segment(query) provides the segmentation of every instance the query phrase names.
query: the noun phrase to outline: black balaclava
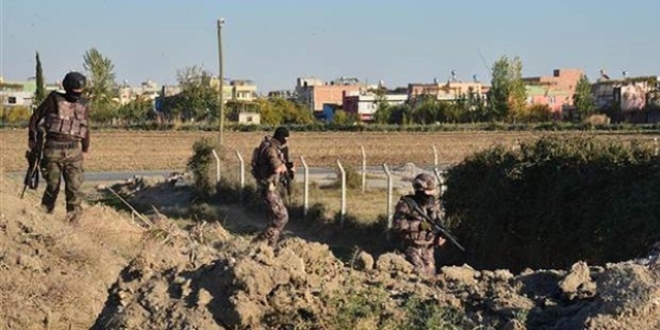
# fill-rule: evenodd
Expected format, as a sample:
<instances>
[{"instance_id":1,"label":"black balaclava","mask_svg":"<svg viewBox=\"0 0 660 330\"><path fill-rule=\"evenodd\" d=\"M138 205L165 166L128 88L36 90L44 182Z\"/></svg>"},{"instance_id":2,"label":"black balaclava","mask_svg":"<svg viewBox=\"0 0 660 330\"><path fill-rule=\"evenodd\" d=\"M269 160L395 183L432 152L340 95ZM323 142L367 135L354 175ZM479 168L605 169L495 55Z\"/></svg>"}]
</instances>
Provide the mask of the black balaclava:
<instances>
[{"instance_id":1,"label":"black balaclava","mask_svg":"<svg viewBox=\"0 0 660 330\"><path fill-rule=\"evenodd\" d=\"M286 138L289 137L289 130L285 127L278 127L275 131L273 137L273 138L277 140L283 145L286 143Z\"/></svg>"},{"instance_id":2,"label":"black balaclava","mask_svg":"<svg viewBox=\"0 0 660 330\"><path fill-rule=\"evenodd\" d=\"M85 88L86 84L86 77L82 74L78 72L68 72L64 78L62 84L64 89L66 93L65 95L68 101L76 101L80 98L82 93L78 91L73 90L80 90Z\"/></svg>"}]
</instances>

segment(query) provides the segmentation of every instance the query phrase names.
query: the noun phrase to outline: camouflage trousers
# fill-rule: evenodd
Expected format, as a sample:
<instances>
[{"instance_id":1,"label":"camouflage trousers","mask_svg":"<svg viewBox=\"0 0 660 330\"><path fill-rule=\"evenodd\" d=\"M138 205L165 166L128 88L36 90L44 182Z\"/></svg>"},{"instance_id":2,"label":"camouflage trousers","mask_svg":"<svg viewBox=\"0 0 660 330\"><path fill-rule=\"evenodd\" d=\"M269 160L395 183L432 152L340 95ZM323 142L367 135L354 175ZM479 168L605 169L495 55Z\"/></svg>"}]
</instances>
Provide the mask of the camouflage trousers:
<instances>
[{"instance_id":1,"label":"camouflage trousers","mask_svg":"<svg viewBox=\"0 0 660 330\"><path fill-rule=\"evenodd\" d=\"M261 196L266 206L266 215L269 225L257 236L257 240L263 240L267 241L269 245L275 247L281 233L289 219L288 211L277 189L269 189L268 186L262 186L260 189Z\"/></svg>"},{"instance_id":2,"label":"camouflage trousers","mask_svg":"<svg viewBox=\"0 0 660 330\"><path fill-rule=\"evenodd\" d=\"M41 204L49 213L53 212L60 189L62 178L64 179L65 185L66 208L68 220L77 221L81 210L82 194L80 189L84 179L83 158L82 152L80 146L73 148L52 148L46 147L43 152L43 156L40 165L44 180L46 181L46 188L42 198Z\"/></svg>"},{"instance_id":3,"label":"camouflage trousers","mask_svg":"<svg viewBox=\"0 0 660 330\"><path fill-rule=\"evenodd\" d=\"M413 266L416 272L421 275L426 276L436 276L436 271L434 255L434 245L424 246L411 244L404 248L404 254L406 258Z\"/></svg>"}]
</instances>

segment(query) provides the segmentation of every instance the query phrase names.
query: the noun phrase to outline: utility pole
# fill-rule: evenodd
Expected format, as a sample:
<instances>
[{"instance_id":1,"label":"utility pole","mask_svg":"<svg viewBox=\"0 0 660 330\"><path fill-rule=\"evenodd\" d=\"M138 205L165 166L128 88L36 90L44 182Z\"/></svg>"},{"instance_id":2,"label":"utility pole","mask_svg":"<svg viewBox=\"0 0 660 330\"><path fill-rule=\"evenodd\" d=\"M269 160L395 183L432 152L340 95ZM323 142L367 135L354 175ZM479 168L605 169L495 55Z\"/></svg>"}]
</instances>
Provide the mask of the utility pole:
<instances>
[{"instance_id":1,"label":"utility pole","mask_svg":"<svg viewBox=\"0 0 660 330\"><path fill-rule=\"evenodd\" d=\"M223 140L224 118L223 86L224 79L223 74L223 62L222 43L221 30L224 23L224 18L217 19L218 46L219 56L219 133L218 142L220 146L222 146Z\"/></svg>"}]
</instances>

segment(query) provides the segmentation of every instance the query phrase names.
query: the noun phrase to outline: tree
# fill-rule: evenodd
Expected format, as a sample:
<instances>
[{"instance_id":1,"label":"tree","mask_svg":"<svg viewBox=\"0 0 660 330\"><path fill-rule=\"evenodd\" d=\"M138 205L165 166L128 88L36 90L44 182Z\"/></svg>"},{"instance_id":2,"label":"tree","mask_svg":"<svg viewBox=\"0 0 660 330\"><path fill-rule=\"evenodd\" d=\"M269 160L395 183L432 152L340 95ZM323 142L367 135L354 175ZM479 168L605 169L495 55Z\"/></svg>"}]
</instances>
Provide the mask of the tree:
<instances>
[{"instance_id":1,"label":"tree","mask_svg":"<svg viewBox=\"0 0 660 330\"><path fill-rule=\"evenodd\" d=\"M38 105L46 98L45 91L44 80L41 61L40 62L40 57L38 52L36 52L36 71L35 75L36 79L36 88L33 105Z\"/></svg>"},{"instance_id":2,"label":"tree","mask_svg":"<svg viewBox=\"0 0 660 330\"><path fill-rule=\"evenodd\" d=\"M182 92L177 95L164 105L164 111L171 119L188 120L207 120L211 121L218 118L217 117L219 107L218 90L211 85L212 75L207 71L197 66L192 66L177 71L177 79Z\"/></svg>"},{"instance_id":3,"label":"tree","mask_svg":"<svg viewBox=\"0 0 660 330\"><path fill-rule=\"evenodd\" d=\"M122 121L130 125L143 123L148 119L149 114L152 110L152 101L143 95L138 95L135 99L124 105L118 108L117 112Z\"/></svg>"},{"instance_id":4,"label":"tree","mask_svg":"<svg viewBox=\"0 0 660 330\"><path fill-rule=\"evenodd\" d=\"M347 113L346 111L342 110L336 110L333 117L332 122L333 125L341 126L345 126L352 125L358 122L358 119L356 115L352 113Z\"/></svg>"},{"instance_id":5,"label":"tree","mask_svg":"<svg viewBox=\"0 0 660 330\"><path fill-rule=\"evenodd\" d=\"M490 93L489 98L491 106L491 119L498 120L508 119L514 121L526 112L526 92L524 83L522 80L522 63L519 57L511 59L504 56L495 63L493 67Z\"/></svg>"},{"instance_id":6,"label":"tree","mask_svg":"<svg viewBox=\"0 0 660 330\"><path fill-rule=\"evenodd\" d=\"M83 56L84 61L83 66L87 72L88 86L86 89L86 95L93 110L91 114L93 120L97 121L106 122L116 118L117 114L117 107L113 100L116 95L116 87L114 70L114 66L111 60L105 57L95 48L91 48Z\"/></svg>"},{"instance_id":7,"label":"tree","mask_svg":"<svg viewBox=\"0 0 660 330\"><path fill-rule=\"evenodd\" d=\"M259 104L260 117L261 123L272 126L276 126L281 124L283 120L283 114L277 110L269 100L265 99L259 99L255 101Z\"/></svg>"},{"instance_id":8,"label":"tree","mask_svg":"<svg viewBox=\"0 0 660 330\"><path fill-rule=\"evenodd\" d=\"M590 115L594 113L595 109L595 101L592 94L591 89L591 84L586 76L587 75L582 75L578 82L576 86L575 94L573 96L573 100L576 110L576 114L578 119L582 120L586 118Z\"/></svg>"},{"instance_id":9,"label":"tree","mask_svg":"<svg viewBox=\"0 0 660 330\"><path fill-rule=\"evenodd\" d=\"M381 124L387 124L391 116L391 107L386 96L387 90L383 88L379 88L374 91L375 94L374 103L376 107L376 110L373 116L374 122Z\"/></svg>"}]
</instances>

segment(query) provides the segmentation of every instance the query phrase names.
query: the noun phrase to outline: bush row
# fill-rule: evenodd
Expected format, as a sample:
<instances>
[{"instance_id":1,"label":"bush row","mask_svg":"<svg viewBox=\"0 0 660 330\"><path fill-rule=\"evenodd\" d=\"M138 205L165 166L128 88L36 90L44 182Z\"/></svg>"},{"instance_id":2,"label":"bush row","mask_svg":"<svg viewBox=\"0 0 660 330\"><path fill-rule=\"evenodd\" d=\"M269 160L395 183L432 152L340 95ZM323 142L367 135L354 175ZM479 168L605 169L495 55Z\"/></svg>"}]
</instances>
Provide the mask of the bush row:
<instances>
[{"instance_id":1,"label":"bush row","mask_svg":"<svg viewBox=\"0 0 660 330\"><path fill-rule=\"evenodd\" d=\"M523 144L519 150L497 147L476 154L449 170L447 181L448 190L444 198L447 214L457 235L468 249L466 257L468 263L479 268L509 268L520 271L523 267L539 268L565 268L580 259L595 264L628 260L645 254L650 244L660 238L660 158L634 141L628 143L599 141L592 138L560 138L541 138L533 143Z\"/></svg>"}]
</instances>

